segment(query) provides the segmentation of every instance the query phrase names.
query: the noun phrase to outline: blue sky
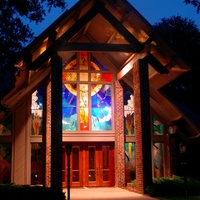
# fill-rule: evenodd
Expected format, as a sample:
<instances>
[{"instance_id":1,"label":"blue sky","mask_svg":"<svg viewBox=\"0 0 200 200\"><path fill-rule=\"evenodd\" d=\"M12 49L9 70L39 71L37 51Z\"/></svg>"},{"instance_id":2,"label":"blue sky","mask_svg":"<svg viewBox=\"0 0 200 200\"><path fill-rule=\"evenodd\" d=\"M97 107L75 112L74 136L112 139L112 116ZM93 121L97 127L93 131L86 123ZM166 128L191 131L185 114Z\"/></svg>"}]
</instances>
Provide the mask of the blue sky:
<instances>
[{"instance_id":1,"label":"blue sky","mask_svg":"<svg viewBox=\"0 0 200 200\"><path fill-rule=\"evenodd\" d=\"M185 0L128 0L139 13L151 24L153 25L154 23L158 22L164 17L168 18L172 16L181 15L179 16L185 17L194 21L198 28L200 29L200 14L197 14L196 8L191 5L187 4L187 6L183 1ZM33 23L29 24L30 26L33 30L35 34L35 36L37 36L43 31L62 14L62 13L61 9L53 9L45 18L45 19L41 24L37 25ZM78 0L67 0L68 4L68 9L70 9L74 4L78 2Z\"/></svg>"}]
</instances>

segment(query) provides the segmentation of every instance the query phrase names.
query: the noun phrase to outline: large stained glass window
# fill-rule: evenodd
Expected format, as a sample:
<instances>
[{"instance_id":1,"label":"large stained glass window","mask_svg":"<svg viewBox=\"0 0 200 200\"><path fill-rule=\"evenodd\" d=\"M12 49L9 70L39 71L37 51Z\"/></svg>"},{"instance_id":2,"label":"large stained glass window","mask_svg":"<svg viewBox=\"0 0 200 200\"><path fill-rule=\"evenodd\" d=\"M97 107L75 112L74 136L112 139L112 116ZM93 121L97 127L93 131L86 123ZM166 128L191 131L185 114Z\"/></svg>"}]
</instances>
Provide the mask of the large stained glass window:
<instances>
[{"instance_id":1,"label":"large stained glass window","mask_svg":"<svg viewBox=\"0 0 200 200\"><path fill-rule=\"evenodd\" d=\"M42 135L42 124L43 108L43 96L42 87L39 87L32 95L32 100L31 111L32 127L31 131L31 135Z\"/></svg>"},{"instance_id":2,"label":"large stained glass window","mask_svg":"<svg viewBox=\"0 0 200 200\"><path fill-rule=\"evenodd\" d=\"M112 104L112 74L99 62L92 55L87 52L81 52L76 55L78 56L72 58L64 64L63 69L63 94L62 107L63 119L62 123L63 131L105 131L112 130L111 122Z\"/></svg>"}]
</instances>

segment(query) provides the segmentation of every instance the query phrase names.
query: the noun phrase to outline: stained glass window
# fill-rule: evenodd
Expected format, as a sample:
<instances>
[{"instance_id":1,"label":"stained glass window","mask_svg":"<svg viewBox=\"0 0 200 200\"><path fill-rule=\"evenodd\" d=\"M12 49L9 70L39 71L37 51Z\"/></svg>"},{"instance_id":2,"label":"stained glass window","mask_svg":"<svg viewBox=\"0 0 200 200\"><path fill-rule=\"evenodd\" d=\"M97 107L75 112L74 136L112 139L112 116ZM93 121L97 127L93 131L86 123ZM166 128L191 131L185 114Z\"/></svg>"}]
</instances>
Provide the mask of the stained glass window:
<instances>
[{"instance_id":1,"label":"stained glass window","mask_svg":"<svg viewBox=\"0 0 200 200\"><path fill-rule=\"evenodd\" d=\"M163 177L164 175L164 162L163 164L164 160L163 158L164 154L163 156L164 150L164 144L162 143L153 143L153 170L155 179L157 177Z\"/></svg>"},{"instance_id":2,"label":"stained glass window","mask_svg":"<svg viewBox=\"0 0 200 200\"><path fill-rule=\"evenodd\" d=\"M157 120L155 116L152 116L152 130L153 128L152 132L153 130L153 135L163 135L163 124L158 120Z\"/></svg>"},{"instance_id":3,"label":"stained glass window","mask_svg":"<svg viewBox=\"0 0 200 200\"><path fill-rule=\"evenodd\" d=\"M12 115L8 116L10 117L6 117L8 118L0 124L0 136L11 136L12 126Z\"/></svg>"},{"instance_id":4,"label":"stained glass window","mask_svg":"<svg viewBox=\"0 0 200 200\"><path fill-rule=\"evenodd\" d=\"M38 183L42 184L43 177L42 176L42 143L32 143L31 146L31 184L33 185L40 184Z\"/></svg>"},{"instance_id":5,"label":"stained glass window","mask_svg":"<svg viewBox=\"0 0 200 200\"><path fill-rule=\"evenodd\" d=\"M112 74L101 64L95 58L87 52L79 52L77 58L71 59L63 65L63 100L62 104L63 108L63 123L62 121L64 131L75 131L73 130L82 131L87 131L91 130L94 131L111 130L112 128L111 124L112 100L111 101L112 93ZM72 69L73 69L73 73L78 76L73 75L73 77L77 78L72 78Z\"/></svg>"},{"instance_id":6,"label":"stained glass window","mask_svg":"<svg viewBox=\"0 0 200 200\"><path fill-rule=\"evenodd\" d=\"M42 135L42 123L43 107L43 96L42 87L40 87L32 94L32 98L31 113L32 124L31 135Z\"/></svg>"},{"instance_id":7,"label":"stained glass window","mask_svg":"<svg viewBox=\"0 0 200 200\"><path fill-rule=\"evenodd\" d=\"M125 91L124 94L124 127L125 135L133 135L134 133L134 104L133 106L134 102L134 98L133 94L129 91L127 90L123 90Z\"/></svg>"},{"instance_id":8,"label":"stained glass window","mask_svg":"<svg viewBox=\"0 0 200 200\"><path fill-rule=\"evenodd\" d=\"M75 72L63 72L63 77L62 75L63 81L76 81L77 79L77 73Z\"/></svg>"},{"instance_id":9,"label":"stained glass window","mask_svg":"<svg viewBox=\"0 0 200 200\"><path fill-rule=\"evenodd\" d=\"M88 97L89 99L88 94L88 84L80 84L80 89L79 87L80 95L80 100L79 105L80 111L79 116L80 114L80 130L89 130L88 113Z\"/></svg>"},{"instance_id":10,"label":"stained glass window","mask_svg":"<svg viewBox=\"0 0 200 200\"><path fill-rule=\"evenodd\" d=\"M92 130L111 130L112 126L111 128L111 85L106 84L104 85L100 85L100 86L96 84L92 84L92 86L91 90L94 91L92 97L91 96L92 102Z\"/></svg>"},{"instance_id":11,"label":"stained glass window","mask_svg":"<svg viewBox=\"0 0 200 200\"><path fill-rule=\"evenodd\" d=\"M80 52L79 55L79 69L82 70L88 70L88 52Z\"/></svg>"},{"instance_id":12,"label":"stained glass window","mask_svg":"<svg viewBox=\"0 0 200 200\"><path fill-rule=\"evenodd\" d=\"M62 91L63 91L62 106L62 129L65 130L77 130L77 91L76 93L77 88L77 84L75 83L73 84L63 84Z\"/></svg>"},{"instance_id":13,"label":"stained glass window","mask_svg":"<svg viewBox=\"0 0 200 200\"><path fill-rule=\"evenodd\" d=\"M126 142L128 143L125 143L125 164L126 170L125 168L126 172L126 181L127 183L130 182L136 178L136 169L135 158L136 160L135 155L135 143L130 142Z\"/></svg>"},{"instance_id":14,"label":"stained glass window","mask_svg":"<svg viewBox=\"0 0 200 200\"><path fill-rule=\"evenodd\" d=\"M112 80L112 74L110 73L103 73L105 74L99 73L91 73L91 81L98 82L111 82Z\"/></svg>"},{"instance_id":15,"label":"stained glass window","mask_svg":"<svg viewBox=\"0 0 200 200\"><path fill-rule=\"evenodd\" d=\"M11 182L11 153L12 147L11 143L2 143L4 144L0 144L0 184L12 183Z\"/></svg>"}]
</instances>

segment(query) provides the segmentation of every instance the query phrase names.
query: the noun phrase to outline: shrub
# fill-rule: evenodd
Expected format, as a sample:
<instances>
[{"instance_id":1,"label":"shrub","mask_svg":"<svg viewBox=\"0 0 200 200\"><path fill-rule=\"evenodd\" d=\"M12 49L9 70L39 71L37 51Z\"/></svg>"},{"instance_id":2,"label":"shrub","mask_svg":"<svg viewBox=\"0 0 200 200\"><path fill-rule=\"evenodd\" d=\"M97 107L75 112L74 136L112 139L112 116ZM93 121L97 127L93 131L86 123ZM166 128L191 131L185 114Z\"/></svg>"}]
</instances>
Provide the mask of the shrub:
<instances>
[{"instance_id":1,"label":"shrub","mask_svg":"<svg viewBox=\"0 0 200 200\"><path fill-rule=\"evenodd\" d=\"M153 182L152 185L148 186L147 185L146 191L148 195L153 196L163 197L178 196L184 196L186 189L189 196L200 195L200 180L192 178L187 177L186 185L183 177L175 176L172 177L169 177L153 178Z\"/></svg>"},{"instance_id":2,"label":"shrub","mask_svg":"<svg viewBox=\"0 0 200 200\"><path fill-rule=\"evenodd\" d=\"M0 184L0 188L1 200L13 199L18 200L27 200L27 199L31 200L35 200L35 199L39 200L50 199L61 200L65 200L65 194L62 192L54 190L56 189L51 188L47 188L39 186L22 185L10 184Z\"/></svg>"}]
</instances>

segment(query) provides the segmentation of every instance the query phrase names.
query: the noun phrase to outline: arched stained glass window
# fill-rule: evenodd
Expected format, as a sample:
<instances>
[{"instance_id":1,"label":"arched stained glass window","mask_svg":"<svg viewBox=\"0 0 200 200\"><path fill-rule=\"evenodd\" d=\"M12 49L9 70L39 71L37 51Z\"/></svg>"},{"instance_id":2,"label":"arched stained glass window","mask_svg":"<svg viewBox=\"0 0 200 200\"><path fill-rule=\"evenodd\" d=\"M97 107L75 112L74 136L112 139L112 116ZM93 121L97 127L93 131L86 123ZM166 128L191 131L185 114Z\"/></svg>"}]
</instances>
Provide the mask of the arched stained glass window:
<instances>
[{"instance_id":1,"label":"arched stained glass window","mask_svg":"<svg viewBox=\"0 0 200 200\"><path fill-rule=\"evenodd\" d=\"M63 127L63 131L107 131L112 130L112 122L111 118L112 108L112 74L99 62L92 55L87 52L79 52L76 58L71 59L63 65L63 97L62 104L63 122L62 120Z\"/></svg>"}]
</instances>

